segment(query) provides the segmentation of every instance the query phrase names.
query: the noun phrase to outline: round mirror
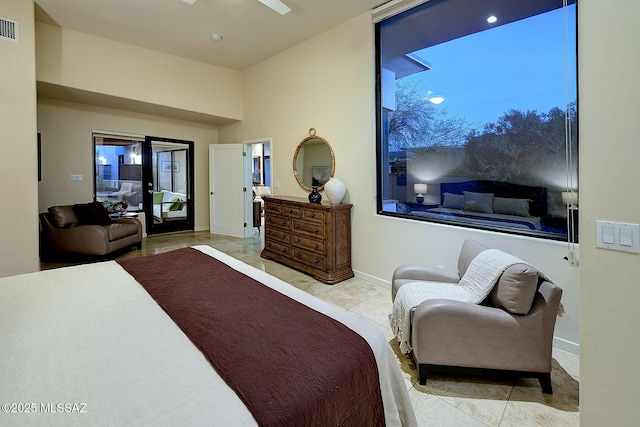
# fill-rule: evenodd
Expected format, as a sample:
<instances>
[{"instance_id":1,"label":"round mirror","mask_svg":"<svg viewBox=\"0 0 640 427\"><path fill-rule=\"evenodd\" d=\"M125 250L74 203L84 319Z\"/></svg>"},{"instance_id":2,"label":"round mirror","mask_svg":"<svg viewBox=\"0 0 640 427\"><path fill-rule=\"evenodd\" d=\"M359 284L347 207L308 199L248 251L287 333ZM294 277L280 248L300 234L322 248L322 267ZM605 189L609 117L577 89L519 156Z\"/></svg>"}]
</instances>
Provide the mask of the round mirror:
<instances>
[{"instance_id":1,"label":"round mirror","mask_svg":"<svg viewBox=\"0 0 640 427\"><path fill-rule=\"evenodd\" d=\"M333 150L327 141L316 135L315 129L311 128L309 132L309 136L301 141L295 152L293 160L293 166L294 174L300 186L307 191L312 191L312 187L318 187L318 192L324 188L324 184L334 175L335 167L335 160Z\"/></svg>"}]
</instances>

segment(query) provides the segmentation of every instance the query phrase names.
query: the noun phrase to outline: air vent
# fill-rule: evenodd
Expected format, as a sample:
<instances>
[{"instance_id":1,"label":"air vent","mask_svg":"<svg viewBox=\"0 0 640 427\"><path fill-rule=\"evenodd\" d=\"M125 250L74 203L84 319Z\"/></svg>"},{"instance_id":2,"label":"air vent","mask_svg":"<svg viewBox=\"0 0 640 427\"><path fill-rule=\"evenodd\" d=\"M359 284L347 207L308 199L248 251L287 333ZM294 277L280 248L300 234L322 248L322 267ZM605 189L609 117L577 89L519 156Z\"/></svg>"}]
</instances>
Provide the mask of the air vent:
<instances>
[{"instance_id":1,"label":"air vent","mask_svg":"<svg viewBox=\"0 0 640 427\"><path fill-rule=\"evenodd\" d=\"M18 22L13 20L2 17L0 17L0 39L8 40L14 42L19 43L19 26Z\"/></svg>"}]
</instances>

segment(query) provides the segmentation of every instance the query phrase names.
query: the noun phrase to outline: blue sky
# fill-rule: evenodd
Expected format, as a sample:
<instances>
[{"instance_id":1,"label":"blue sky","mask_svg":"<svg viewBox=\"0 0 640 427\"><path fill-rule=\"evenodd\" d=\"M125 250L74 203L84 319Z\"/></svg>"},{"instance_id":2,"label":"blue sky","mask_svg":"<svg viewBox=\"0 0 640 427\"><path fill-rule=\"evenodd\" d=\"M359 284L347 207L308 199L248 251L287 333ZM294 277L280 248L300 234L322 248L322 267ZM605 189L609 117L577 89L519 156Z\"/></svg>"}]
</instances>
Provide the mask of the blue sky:
<instances>
[{"instance_id":1,"label":"blue sky","mask_svg":"<svg viewBox=\"0 0 640 427\"><path fill-rule=\"evenodd\" d=\"M432 70L416 74L403 80L421 80L421 86L444 96L446 100L437 108L446 107L450 114L466 118L474 127L481 128L483 123L494 121L510 108L547 112L553 107L564 108L565 101L564 76L565 51L564 32L564 11L559 9L554 11L478 33L418 51L418 55L432 65ZM570 48L572 71L575 80L575 35L572 31ZM575 5L569 7L569 28L575 28ZM571 90L570 101L575 101L575 90Z\"/></svg>"}]
</instances>

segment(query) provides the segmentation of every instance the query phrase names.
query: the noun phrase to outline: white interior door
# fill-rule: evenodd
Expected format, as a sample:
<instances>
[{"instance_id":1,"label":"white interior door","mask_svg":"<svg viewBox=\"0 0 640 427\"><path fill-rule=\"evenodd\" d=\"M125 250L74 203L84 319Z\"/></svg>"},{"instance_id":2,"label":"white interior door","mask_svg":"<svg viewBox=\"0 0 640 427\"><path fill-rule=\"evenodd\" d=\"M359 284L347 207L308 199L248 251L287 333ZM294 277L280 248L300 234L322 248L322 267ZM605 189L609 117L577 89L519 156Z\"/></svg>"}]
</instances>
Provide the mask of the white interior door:
<instances>
[{"instance_id":1,"label":"white interior door","mask_svg":"<svg viewBox=\"0 0 640 427\"><path fill-rule=\"evenodd\" d=\"M245 204L246 194L244 182L244 169L243 144L210 144L209 149L210 226L210 233L238 237L245 237Z\"/></svg>"}]
</instances>

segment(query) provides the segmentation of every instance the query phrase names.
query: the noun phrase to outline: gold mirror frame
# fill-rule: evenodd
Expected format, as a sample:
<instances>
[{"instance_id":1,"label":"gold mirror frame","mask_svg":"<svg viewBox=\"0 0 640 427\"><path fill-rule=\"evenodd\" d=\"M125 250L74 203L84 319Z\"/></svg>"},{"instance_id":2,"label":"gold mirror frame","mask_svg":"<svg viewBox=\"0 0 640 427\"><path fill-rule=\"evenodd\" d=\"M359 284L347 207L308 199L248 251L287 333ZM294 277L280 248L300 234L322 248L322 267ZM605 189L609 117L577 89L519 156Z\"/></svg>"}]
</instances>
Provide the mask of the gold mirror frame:
<instances>
[{"instance_id":1,"label":"gold mirror frame","mask_svg":"<svg viewBox=\"0 0 640 427\"><path fill-rule=\"evenodd\" d=\"M316 135L316 130L313 128L309 128L309 136L302 140L297 147L293 157L293 172L298 183L305 191L312 191L312 187L308 186L305 184L301 175L305 171L298 171L298 157L301 151L307 142L314 140L316 140L324 144L328 150L331 160L330 171L329 178L333 177L335 170L335 157L331 146L325 139ZM324 188L324 183L316 188L321 192ZM326 165L314 165L317 166L328 166Z\"/></svg>"}]
</instances>

